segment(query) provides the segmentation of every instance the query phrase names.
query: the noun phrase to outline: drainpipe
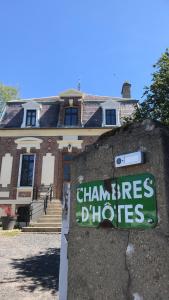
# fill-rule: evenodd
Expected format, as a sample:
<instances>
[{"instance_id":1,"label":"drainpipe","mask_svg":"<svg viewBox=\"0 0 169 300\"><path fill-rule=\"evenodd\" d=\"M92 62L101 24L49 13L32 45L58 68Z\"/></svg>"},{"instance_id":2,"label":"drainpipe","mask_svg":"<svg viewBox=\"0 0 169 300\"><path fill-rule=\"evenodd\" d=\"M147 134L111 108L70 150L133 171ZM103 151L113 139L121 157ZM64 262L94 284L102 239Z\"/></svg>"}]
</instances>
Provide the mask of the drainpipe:
<instances>
[{"instance_id":1,"label":"drainpipe","mask_svg":"<svg viewBox=\"0 0 169 300\"><path fill-rule=\"evenodd\" d=\"M67 300L67 296L68 276L68 259L67 255L68 245L69 222L70 210L70 183L65 183L63 186L63 195L62 214L62 224L61 239L61 243L60 262L59 283L59 300Z\"/></svg>"}]
</instances>

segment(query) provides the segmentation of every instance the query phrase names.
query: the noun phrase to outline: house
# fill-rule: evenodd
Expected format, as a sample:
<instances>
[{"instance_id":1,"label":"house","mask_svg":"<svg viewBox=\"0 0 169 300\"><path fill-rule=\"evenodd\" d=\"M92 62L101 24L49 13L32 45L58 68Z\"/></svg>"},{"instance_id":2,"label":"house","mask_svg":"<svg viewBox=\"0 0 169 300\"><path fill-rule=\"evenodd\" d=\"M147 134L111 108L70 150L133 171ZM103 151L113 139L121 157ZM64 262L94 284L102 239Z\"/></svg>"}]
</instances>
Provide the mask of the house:
<instances>
[{"instance_id":1,"label":"house","mask_svg":"<svg viewBox=\"0 0 169 300\"><path fill-rule=\"evenodd\" d=\"M37 201L47 192L47 188L52 184L52 190L53 198L58 199L62 197L63 184L70 181L70 166L72 158L78 153L84 150L86 146L96 141L99 136L113 128L121 125L124 117L131 115L138 101L131 98L130 90L131 86L128 82L124 82L122 89L122 97L100 96L92 95L84 93L79 90L69 89L57 96L19 100L15 100L7 102L2 114L0 124L0 213L3 214L5 208L10 208L15 211L22 207L24 212L33 201Z\"/></svg>"}]
</instances>

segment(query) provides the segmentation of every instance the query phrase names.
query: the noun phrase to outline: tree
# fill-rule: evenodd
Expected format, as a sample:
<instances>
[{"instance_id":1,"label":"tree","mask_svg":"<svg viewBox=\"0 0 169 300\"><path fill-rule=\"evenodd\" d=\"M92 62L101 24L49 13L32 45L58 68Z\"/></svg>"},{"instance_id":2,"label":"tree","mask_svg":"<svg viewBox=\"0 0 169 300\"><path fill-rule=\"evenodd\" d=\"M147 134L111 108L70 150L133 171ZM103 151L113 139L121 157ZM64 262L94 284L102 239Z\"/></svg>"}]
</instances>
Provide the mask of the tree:
<instances>
[{"instance_id":1,"label":"tree","mask_svg":"<svg viewBox=\"0 0 169 300\"><path fill-rule=\"evenodd\" d=\"M155 120L161 121L164 125L169 125L169 49L166 49L166 50L162 55L155 65L152 67L156 69L152 75L151 85L149 87L145 87L145 90L143 96L145 98L144 101L137 106L134 115L133 113L132 121L140 121L145 119L148 118Z\"/></svg>"},{"instance_id":2,"label":"tree","mask_svg":"<svg viewBox=\"0 0 169 300\"><path fill-rule=\"evenodd\" d=\"M6 102L12 100L19 99L19 90L16 88L11 86L7 86L1 83L0 84L0 102L3 101L1 102Z\"/></svg>"}]
</instances>

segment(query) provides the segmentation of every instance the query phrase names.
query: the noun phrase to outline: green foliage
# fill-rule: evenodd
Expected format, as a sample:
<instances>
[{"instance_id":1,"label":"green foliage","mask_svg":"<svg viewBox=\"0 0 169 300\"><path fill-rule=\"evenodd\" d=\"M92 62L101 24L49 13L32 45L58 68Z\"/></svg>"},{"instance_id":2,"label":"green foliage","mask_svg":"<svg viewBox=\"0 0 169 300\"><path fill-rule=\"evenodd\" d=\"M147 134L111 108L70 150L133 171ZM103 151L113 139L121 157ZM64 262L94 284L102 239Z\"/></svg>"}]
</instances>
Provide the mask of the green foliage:
<instances>
[{"instance_id":1,"label":"green foliage","mask_svg":"<svg viewBox=\"0 0 169 300\"><path fill-rule=\"evenodd\" d=\"M9 86L3 85L5 84L0 83L0 101L6 102L12 100L19 99L19 90L17 88Z\"/></svg>"},{"instance_id":2,"label":"green foliage","mask_svg":"<svg viewBox=\"0 0 169 300\"><path fill-rule=\"evenodd\" d=\"M157 62L153 67L155 71L152 75L152 79L151 84L149 87L145 87L145 90L143 95L144 101L137 106L135 112L132 117L132 121L141 121L147 118L160 121L161 122L166 125L169 125L169 49L166 49L165 53L163 53L159 60ZM131 121L131 118L130 120L128 119L127 121Z\"/></svg>"}]
</instances>

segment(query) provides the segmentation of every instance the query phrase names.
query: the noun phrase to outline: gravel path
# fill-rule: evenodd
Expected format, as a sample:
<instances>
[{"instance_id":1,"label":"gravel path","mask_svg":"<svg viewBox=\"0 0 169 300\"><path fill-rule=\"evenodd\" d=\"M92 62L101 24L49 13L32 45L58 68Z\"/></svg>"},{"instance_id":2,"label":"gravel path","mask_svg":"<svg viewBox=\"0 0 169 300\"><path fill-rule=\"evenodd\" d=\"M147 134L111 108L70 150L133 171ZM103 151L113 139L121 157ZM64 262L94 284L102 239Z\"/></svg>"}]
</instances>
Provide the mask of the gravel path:
<instances>
[{"instance_id":1,"label":"gravel path","mask_svg":"<svg viewBox=\"0 0 169 300\"><path fill-rule=\"evenodd\" d=\"M42 300L58 300L58 288L59 266L60 238L60 236L55 234L44 234L20 233L18 236L10 237L0 236L0 300Z\"/></svg>"}]
</instances>

